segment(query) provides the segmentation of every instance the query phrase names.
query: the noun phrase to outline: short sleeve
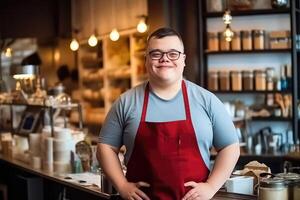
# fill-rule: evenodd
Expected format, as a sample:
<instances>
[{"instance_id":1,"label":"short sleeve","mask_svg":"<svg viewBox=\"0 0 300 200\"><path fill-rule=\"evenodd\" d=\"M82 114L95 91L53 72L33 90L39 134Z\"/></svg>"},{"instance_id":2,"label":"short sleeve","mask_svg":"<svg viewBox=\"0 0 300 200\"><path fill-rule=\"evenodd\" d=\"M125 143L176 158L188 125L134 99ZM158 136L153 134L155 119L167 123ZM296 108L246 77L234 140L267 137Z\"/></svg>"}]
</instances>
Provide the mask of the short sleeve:
<instances>
[{"instance_id":1,"label":"short sleeve","mask_svg":"<svg viewBox=\"0 0 300 200\"><path fill-rule=\"evenodd\" d=\"M118 99L112 106L106 117L101 129L99 137L99 143L102 143L110 145L119 148L122 146L122 140L123 126L122 111L122 107L120 99Z\"/></svg>"},{"instance_id":2,"label":"short sleeve","mask_svg":"<svg viewBox=\"0 0 300 200\"><path fill-rule=\"evenodd\" d=\"M223 148L227 146L238 142L238 136L234 125L231 118L225 108L223 103L214 95L212 95L210 105L210 111L212 119L213 135L213 146L218 149Z\"/></svg>"}]
</instances>

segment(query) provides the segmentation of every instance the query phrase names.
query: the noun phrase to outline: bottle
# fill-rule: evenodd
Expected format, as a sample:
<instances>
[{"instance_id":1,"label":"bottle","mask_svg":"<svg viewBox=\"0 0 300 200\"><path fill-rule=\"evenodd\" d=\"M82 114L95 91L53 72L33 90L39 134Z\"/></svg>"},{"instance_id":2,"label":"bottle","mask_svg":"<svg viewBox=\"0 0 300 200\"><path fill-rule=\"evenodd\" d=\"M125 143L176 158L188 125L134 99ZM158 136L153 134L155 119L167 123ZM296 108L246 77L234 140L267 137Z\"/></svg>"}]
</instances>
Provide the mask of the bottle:
<instances>
[{"instance_id":1,"label":"bottle","mask_svg":"<svg viewBox=\"0 0 300 200\"><path fill-rule=\"evenodd\" d=\"M287 83L286 75L285 66L281 66L280 71L280 80L281 90L287 90L287 85L288 81Z\"/></svg>"}]
</instances>

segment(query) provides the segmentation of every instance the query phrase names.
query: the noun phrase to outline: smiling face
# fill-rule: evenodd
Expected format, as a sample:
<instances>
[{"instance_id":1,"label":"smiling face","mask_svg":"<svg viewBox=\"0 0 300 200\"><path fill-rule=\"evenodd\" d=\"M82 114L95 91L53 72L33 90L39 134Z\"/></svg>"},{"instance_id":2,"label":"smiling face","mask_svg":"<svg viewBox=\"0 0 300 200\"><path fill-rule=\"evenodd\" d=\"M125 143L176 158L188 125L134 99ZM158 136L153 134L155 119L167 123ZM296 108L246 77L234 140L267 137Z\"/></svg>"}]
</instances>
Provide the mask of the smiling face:
<instances>
[{"instance_id":1,"label":"smiling face","mask_svg":"<svg viewBox=\"0 0 300 200\"><path fill-rule=\"evenodd\" d=\"M184 48L181 40L176 36L166 36L161 38L152 37L148 42L146 61L145 63L149 76L150 82L162 85L166 85L175 84L182 80L183 72L185 65L185 59ZM176 59L178 55L180 51L178 59ZM161 53L163 53L161 57Z\"/></svg>"}]
</instances>

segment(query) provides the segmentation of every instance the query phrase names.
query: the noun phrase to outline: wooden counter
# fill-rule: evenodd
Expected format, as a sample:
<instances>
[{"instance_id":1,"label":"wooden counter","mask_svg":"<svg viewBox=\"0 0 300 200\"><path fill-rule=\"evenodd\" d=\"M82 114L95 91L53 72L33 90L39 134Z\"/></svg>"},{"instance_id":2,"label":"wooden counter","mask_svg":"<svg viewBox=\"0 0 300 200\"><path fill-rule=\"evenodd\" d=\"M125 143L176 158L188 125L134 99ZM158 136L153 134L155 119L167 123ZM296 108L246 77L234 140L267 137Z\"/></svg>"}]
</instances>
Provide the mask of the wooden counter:
<instances>
[{"instance_id":1,"label":"wooden counter","mask_svg":"<svg viewBox=\"0 0 300 200\"><path fill-rule=\"evenodd\" d=\"M44 200L50 200L57 199L54 193L58 190L59 192L63 191L65 194L66 190L73 197L67 197L72 200L87 199L91 200L112 199L120 199L120 197L116 195L110 195L106 193L101 192L100 188L96 187L85 187L79 184L72 182L66 181L63 177L58 175L54 173L48 173L41 170L32 169L29 165L23 162L16 160L4 157L0 154L0 183L7 181L8 187L11 182L9 179L17 174L24 173L32 175L43 179L44 188ZM236 194L219 191L213 198L213 200L252 200L257 199L256 196ZM13 190L10 192L18 192Z\"/></svg>"}]
</instances>

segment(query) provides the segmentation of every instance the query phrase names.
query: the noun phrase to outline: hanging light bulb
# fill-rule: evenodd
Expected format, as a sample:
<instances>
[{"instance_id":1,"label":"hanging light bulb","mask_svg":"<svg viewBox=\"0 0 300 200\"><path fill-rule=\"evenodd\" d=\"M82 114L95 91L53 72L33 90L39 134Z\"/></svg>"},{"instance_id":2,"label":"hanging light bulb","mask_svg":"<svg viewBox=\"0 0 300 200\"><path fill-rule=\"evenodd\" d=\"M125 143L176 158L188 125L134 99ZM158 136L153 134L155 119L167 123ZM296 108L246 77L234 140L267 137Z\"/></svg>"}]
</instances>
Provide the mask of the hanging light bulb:
<instances>
[{"instance_id":1,"label":"hanging light bulb","mask_svg":"<svg viewBox=\"0 0 300 200\"><path fill-rule=\"evenodd\" d=\"M79 49L79 45L78 41L74 38L73 38L70 44L70 49L73 51L77 51Z\"/></svg>"},{"instance_id":2,"label":"hanging light bulb","mask_svg":"<svg viewBox=\"0 0 300 200\"><path fill-rule=\"evenodd\" d=\"M110 39L113 41L117 41L118 40L120 36L119 33L115 27L111 32L110 35Z\"/></svg>"},{"instance_id":3,"label":"hanging light bulb","mask_svg":"<svg viewBox=\"0 0 300 200\"><path fill-rule=\"evenodd\" d=\"M225 24L230 24L232 19L232 18L230 10L226 10L223 16L223 20Z\"/></svg>"},{"instance_id":4,"label":"hanging light bulb","mask_svg":"<svg viewBox=\"0 0 300 200\"><path fill-rule=\"evenodd\" d=\"M147 27L148 28L146 23L145 22L145 17L142 17L139 22L137 26L137 30L139 33L143 33L147 31Z\"/></svg>"},{"instance_id":5,"label":"hanging light bulb","mask_svg":"<svg viewBox=\"0 0 300 200\"><path fill-rule=\"evenodd\" d=\"M97 36L96 38L95 34L93 34L89 37L88 42L88 43L91 47L95 47L97 45L98 41Z\"/></svg>"},{"instance_id":6,"label":"hanging light bulb","mask_svg":"<svg viewBox=\"0 0 300 200\"><path fill-rule=\"evenodd\" d=\"M12 55L12 49L11 48L7 48L5 51L5 56L7 57L11 57Z\"/></svg>"},{"instance_id":7,"label":"hanging light bulb","mask_svg":"<svg viewBox=\"0 0 300 200\"><path fill-rule=\"evenodd\" d=\"M229 24L227 24L226 27L225 31L223 33L224 37L227 42L230 42L232 39L234 35L234 33L231 28Z\"/></svg>"}]
</instances>

